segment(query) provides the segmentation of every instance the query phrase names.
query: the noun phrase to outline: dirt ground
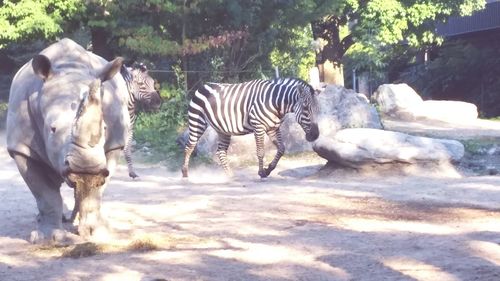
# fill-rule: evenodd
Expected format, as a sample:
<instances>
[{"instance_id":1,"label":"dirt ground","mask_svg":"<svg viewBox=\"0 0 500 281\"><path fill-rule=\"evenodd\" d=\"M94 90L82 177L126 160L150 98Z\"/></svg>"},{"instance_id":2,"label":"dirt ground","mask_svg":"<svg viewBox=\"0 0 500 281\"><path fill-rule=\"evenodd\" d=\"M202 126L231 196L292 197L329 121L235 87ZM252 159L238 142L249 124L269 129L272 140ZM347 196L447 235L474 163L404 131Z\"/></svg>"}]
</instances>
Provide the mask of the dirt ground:
<instances>
[{"instance_id":1,"label":"dirt ground","mask_svg":"<svg viewBox=\"0 0 500 281\"><path fill-rule=\"evenodd\" d=\"M487 175L476 176L449 168L411 174L389 173L365 175L361 173L320 170L326 161L318 157L292 158L283 160L271 177L265 180L258 179L255 167L237 169L235 179L227 179L221 170L208 167L193 170L190 180L182 180L179 172L171 172L159 165L137 164L141 180L133 181L128 178L125 165L121 165L104 195L103 211L110 223L112 234L98 243L63 247L38 246L28 243L28 235L35 226L36 207L34 199L2 145L0 152L0 228L0 280L144 280L353 280L500 280L500 177ZM72 190L64 185L62 189L65 202L71 210L73 203Z\"/></svg>"}]
</instances>

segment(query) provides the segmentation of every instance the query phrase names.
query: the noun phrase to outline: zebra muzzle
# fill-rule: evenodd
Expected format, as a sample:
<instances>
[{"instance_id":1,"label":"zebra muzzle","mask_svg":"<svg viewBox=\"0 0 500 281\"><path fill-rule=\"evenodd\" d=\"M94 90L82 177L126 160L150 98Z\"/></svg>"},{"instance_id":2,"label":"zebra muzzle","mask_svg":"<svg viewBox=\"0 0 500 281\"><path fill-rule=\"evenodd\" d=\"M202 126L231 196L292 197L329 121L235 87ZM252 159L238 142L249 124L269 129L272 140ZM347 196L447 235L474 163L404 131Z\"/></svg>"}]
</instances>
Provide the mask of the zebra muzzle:
<instances>
[{"instance_id":1,"label":"zebra muzzle","mask_svg":"<svg viewBox=\"0 0 500 281\"><path fill-rule=\"evenodd\" d=\"M315 141L319 136L319 129L317 124L313 124L311 127L311 128L306 134L306 140L309 142Z\"/></svg>"}]
</instances>

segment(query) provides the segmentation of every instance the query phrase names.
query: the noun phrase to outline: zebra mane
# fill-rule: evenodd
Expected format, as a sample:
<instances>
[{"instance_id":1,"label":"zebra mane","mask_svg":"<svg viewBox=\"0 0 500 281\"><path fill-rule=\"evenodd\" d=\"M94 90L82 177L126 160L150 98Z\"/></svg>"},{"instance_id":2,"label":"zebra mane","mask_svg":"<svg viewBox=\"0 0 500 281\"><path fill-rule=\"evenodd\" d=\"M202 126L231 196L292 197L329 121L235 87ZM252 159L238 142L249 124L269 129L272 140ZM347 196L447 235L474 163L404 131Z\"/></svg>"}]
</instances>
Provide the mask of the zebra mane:
<instances>
[{"instance_id":1,"label":"zebra mane","mask_svg":"<svg viewBox=\"0 0 500 281\"><path fill-rule=\"evenodd\" d=\"M134 87L134 76L132 72L133 68L127 67L124 65L121 66L120 72L126 83L127 88L129 95L132 100L132 102L134 102L136 91Z\"/></svg>"},{"instance_id":2,"label":"zebra mane","mask_svg":"<svg viewBox=\"0 0 500 281\"><path fill-rule=\"evenodd\" d=\"M308 88L310 93L314 94L314 88L307 82L299 78L276 78L269 81L276 83L282 83L290 81L295 81L297 84L294 86L298 86L300 85L304 87Z\"/></svg>"},{"instance_id":3,"label":"zebra mane","mask_svg":"<svg viewBox=\"0 0 500 281\"><path fill-rule=\"evenodd\" d=\"M127 86L132 83L133 79L133 76L130 70L123 64L121 67L120 72L124 79L127 84Z\"/></svg>"}]
</instances>

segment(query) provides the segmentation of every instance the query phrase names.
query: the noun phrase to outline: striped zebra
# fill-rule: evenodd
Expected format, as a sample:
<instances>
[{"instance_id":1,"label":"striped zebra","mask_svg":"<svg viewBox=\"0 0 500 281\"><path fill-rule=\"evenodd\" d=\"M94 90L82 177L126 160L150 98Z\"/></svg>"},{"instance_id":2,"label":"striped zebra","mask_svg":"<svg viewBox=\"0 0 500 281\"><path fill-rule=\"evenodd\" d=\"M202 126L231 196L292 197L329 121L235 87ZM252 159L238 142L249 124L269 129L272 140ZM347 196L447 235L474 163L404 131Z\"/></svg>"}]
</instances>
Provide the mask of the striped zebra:
<instances>
[{"instance_id":1,"label":"striped zebra","mask_svg":"<svg viewBox=\"0 0 500 281\"><path fill-rule=\"evenodd\" d=\"M306 140L311 142L317 139L319 135L319 131L316 119L318 108L314 90L312 86L302 80L293 78L265 80L257 80L236 84L226 84L208 83L199 88L190 102L188 110L189 137L185 147L185 156L182 171L183 177L188 177L188 168L190 157L199 139L210 124L218 134L218 142L217 155L223 168L227 174L231 174L227 161L227 151L232 135L243 135L251 133L255 135L259 169L258 174L261 178L267 177L276 166L279 160L284 153L285 149L279 127L285 115L291 112L295 113L295 118L306 133ZM264 148L264 137L266 133L277 148L277 152L274 158L267 168L263 168Z\"/></svg>"},{"instance_id":2,"label":"striped zebra","mask_svg":"<svg viewBox=\"0 0 500 281\"><path fill-rule=\"evenodd\" d=\"M129 175L132 179L138 177L134 169L131 156L131 144L133 137L133 127L137 118L136 112L141 111L150 112L157 111L161 107L162 101L158 90L155 86L155 81L148 73L148 71L145 65L141 63L141 64L130 67L122 66L121 73L128 87L129 97L127 106L130 117L130 133L124 148L124 153L128 168Z\"/></svg>"}]
</instances>

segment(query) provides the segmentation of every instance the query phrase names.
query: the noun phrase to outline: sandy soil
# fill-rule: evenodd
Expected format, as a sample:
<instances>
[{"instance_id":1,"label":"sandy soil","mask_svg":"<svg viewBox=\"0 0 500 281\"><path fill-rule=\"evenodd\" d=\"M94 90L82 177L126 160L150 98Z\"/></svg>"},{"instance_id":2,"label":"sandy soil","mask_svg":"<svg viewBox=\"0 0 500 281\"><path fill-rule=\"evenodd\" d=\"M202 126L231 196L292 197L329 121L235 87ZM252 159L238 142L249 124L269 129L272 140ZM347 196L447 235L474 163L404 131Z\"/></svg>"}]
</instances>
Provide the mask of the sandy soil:
<instances>
[{"instance_id":1,"label":"sandy soil","mask_svg":"<svg viewBox=\"0 0 500 281\"><path fill-rule=\"evenodd\" d=\"M111 238L102 243L87 257L74 258L75 247L49 247L28 244L28 235L35 225L36 208L34 199L2 146L0 153L0 238L0 280L228 280L500 280L500 176L463 177L455 172L425 173L420 176L391 174L365 176L358 173L316 173L325 162L321 158L289 159L280 163L277 171L267 180L258 179L255 167L239 169L233 181L226 179L221 170L208 167L192 171L190 180L181 180L179 171L174 173L161 166L138 164L141 181L129 181L125 166L121 165L104 195L103 210L113 230ZM65 202L72 209L72 190L66 186L62 189Z\"/></svg>"}]
</instances>

